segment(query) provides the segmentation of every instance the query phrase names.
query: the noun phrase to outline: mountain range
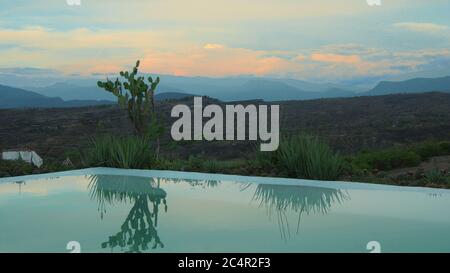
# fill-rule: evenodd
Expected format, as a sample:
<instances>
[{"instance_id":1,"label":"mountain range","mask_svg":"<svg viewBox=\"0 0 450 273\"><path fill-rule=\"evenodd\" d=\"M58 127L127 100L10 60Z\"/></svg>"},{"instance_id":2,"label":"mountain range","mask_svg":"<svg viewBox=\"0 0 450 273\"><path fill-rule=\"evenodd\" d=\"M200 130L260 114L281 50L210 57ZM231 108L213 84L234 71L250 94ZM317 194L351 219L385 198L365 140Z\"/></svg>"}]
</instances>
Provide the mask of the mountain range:
<instances>
[{"instance_id":1,"label":"mountain range","mask_svg":"<svg viewBox=\"0 0 450 273\"><path fill-rule=\"evenodd\" d=\"M263 78L246 76L226 78L188 77L183 77L164 75L161 78L161 84L158 86L157 93L179 93L196 94L215 98L226 101L253 99L263 99L269 101L290 100L294 99L299 100L329 97L345 97L352 96L358 91L350 88L352 87L330 84L324 84L310 83L305 81L290 79L283 79ZM53 97L59 97L65 100L81 99L100 100L115 100L114 96L97 87L95 79L91 79L90 83L85 80L79 82L75 81L58 82L48 86L40 87L26 86L22 89L30 90L43 95Z\"/></svg>"},{"instance_id":2,"label":"mountain range","mask_svg":"<svg viewBox=\"0 0 450 273\"><path fill-rule=\"evenodd\" d=\"M163 77L155 96L155 100L178 99L190 96L194 94L212 97L224 101L234 101L260 99L267 101L304 100L323 98L384 95L398 93L416 93L436 91L450 93L450 76L437 78L416 78L403 81L382 81L368 91L363 91L346 86L327 83L320 84L292 79L283 79L265 78L245 76L230 78L184 77L168 76ZM58 82L45 87L35 87L19 88L0 85L0 108L35 107L73 107L91 105L111 104L115 102L115 97L109 93L97 87L95 79L84 79L80 81Z\"/></svg>"},{"instance_id":3,"label":"mountain range","mask_svg":"<svg viewBox=\"0 0 450 273\"><path fill-rule=\"evenodd\" d=\"M114 104L115 101L106 99L102 100L90 99L78 99L64 100L59 97L51 97L42 95L35 92L13 87L2 85L0 85L0 109L13 108L63 108L89 106L102 105ZM159 94L155 95L155 100L181 99L185 97L194 96L193 94L169 92Z\"/></svg>"},{"instance_id":4,"label":"mountain range","mask_svg":"<svg viewBox=\"0 0 450 273\"><path fill-rule=\"evenodd\" d=\"M30 91L18 88L10 87L11 86L0 85L0 109L9 108L14 108L35 107L39 108L48 107L79 107L83 106L94 105L111 104L111 101L103 100L69 100L65 101L58 97L49 97Z\"/></svg>"},{"instance_id":5,"label":"mountain range","mask_svg":"<svg viewBox=\"0 0 450 273\"><path fill-rule=\"evenodd\" d=\"M450 76L445 77L435 78L416 78L403 81L394 82L392 81L383 81L377 84L374 88L367 92L368 95L381 95L397 93L417 93L437 91L446 93L450 93Z\"/></svg>"}]
</instances>

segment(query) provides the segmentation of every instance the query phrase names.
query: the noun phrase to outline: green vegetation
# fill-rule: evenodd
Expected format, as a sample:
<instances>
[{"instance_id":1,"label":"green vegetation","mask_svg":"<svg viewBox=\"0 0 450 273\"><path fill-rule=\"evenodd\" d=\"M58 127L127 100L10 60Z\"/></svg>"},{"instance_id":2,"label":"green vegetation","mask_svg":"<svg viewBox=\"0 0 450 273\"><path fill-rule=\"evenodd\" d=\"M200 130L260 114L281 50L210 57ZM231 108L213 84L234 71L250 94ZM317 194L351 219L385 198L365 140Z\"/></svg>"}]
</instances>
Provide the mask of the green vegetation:
<instances>
[{"instance_id":1,"label":"green vegetation","mask_svg":"<svg viewBox=\"0 0 450 273\"><path fill-rule=\"evenodd\" d=\"M425 173L424 179L426 183L433 184L441 184L450 183L450 180L448 175L436 168L435 169L429 170L429 171Z\"/></svg>"},{"instance_id":2,"label":"green vegetation","mask_svg":"<svg viewBox=\"0 0 450 273\"><path fill-rule=\"evenodd\" d=\"M386 171L399 168L414 167L419 165L423 161L427 161L430 157L437 156L450 155L450 141L444 141L438 142L436 141L429 141L405 147L397 147L375 151L365 151L360 153L355 156L348 158L354 168L364 170L379 170Z\"/></svg>"},{"instance_id":3,"label":"green vegetation","mask_svg":"<svg viewBox=\"0 0 450 273\"><path fill-rule=\"evenodd\" d=\"M401 148L394 148L386 150L369 152L362 152L350 160L356 168L370 170L391 170L396 168L411 167L417 166L421 161L420 156L413 152L409 150L405 150Z\"/></svg>"},{"instance_id":4,"label":"green vegetation","mask_svg":"<svg viewBox=\"0 0 450 273\"><path fill-rule=\"evenodd\" d=\"M33 174L34 168L32 165L22 161L21 160L13 161L0 160L0 177L6 177L13 176L26 175Z\"/></svg>"},{"instance_id":5,"label":"green vegetation","mask_svg":"<svg viewBox=\"0 0 450 273\"><path fill-rule=\"evenodd\" d=\"M21 160L14 161L4 160L0 160L0 178L3 177L19 176L43 173L63 171L67 170L70 168L63 165L53 161L48 161L44 162L44 165L39 168L32 165Z\"/></svg>"},{"instance_id":6,"label":"green vegetation","mask_svg":"<svg viewBox=\"0 0 450 273\"><path fill-rule=\"evenodd\" d=\"M180 159L176 156L184 156L190 153L199 154L208 149L181 149L188 142L168 142L164 148L167 150L180 148L184 153L175 153L175 159L168 158L174 154L167 153L167 157L159 156L160 137L163 132L163 127L159 120L155 107L154 95L160 82L159 78L138 76L139 60L132 70L120 72L120 79L99 81L98 86L117 97L118 104L126 110L133 127L133 136L119 136L109 135L99 136L92 140L87 148L84 142L71 150L65 150L63 158L46 158L44 166L38 168L21 161L0 161L0 177L13 176L59 171L87 167L96 167L100 166L130 169L153 169L262 176L292 177L319 180L339 180L417 186L450 187L449 167L448 163L423 163L433 157L450 155L450 141L431 141L415 144L398 146L380 150L364 151L344 158L335 152L321 139L306 135L292 135L282 139L278 150L274 152L241 153L236 147L232 156L220 154L207 157L192 155L187 159ZM100 129L109 119L94 120ZM243 154L243 158L232 160L219 160ZM337 124L333 114L329 121L341 126L346 119ZM291 116L296 117L300 112L291 108ZM119 115L109 120L110 127L118 119ZM316 126L313 115L308 123ZM347 132L350 142L355 134ZM292 132L296 128L292 122ZM355 103L353 107L362 107ZM59 153L62 149L54 148ZM434 117L429 121L434 123ZM78 125L73 123L69 127ZM399 170L407 167L411 169ZM337 134L337 131L329 133Z\"/></svg>"},{"instance_id":7,"label":"green vegetation","mask_svg":"<svg viewBox=\"0 0 450 273\"><path fill-rule=\"evenodd\" d=\"M136 77L140 63L138 60L132 72L124 71L120 71L120 76L126 79L126 81L122 82L117 78L114 82L108 79L104 82L98 81L98 86L113 94L113 95L117 97L119 105L127 110L128 116L132 123L136 134L140 137L144 137L151 136L156 138L156 155L158 158L159 150L159 137L163 130L163 126L158 121L156 117L154 99L154 93L160 81L159 76L155 80L151 77L148 77L149 84L145 83L144 76Z\"/></svg>"},{"instance_id":8,"label":"green vegetation","mask_svg":"<svg viewBox=\"0 0 450 273\"><path fill-rule=\"evenodd\" d=\"M153 152L154 144L150 137L129 136L125 137L111 136L106 135L92 140L89 148L80 153L74 150L65 152L64 157L70 158L73 165L64 165L61 160L55 161L46 161L43 167L37 168L27 163L20 161L0 161L0 177L15 176L60 171L71 169L102 166L106 167L144 169L154 169L211 173L235 174L240 175L282 177L291 177L320 180L333 180L352 181L383 184L393 184L407 186L450 187L450 168L446 167L433 169L418 167L399 172L397 168L392 172L372 169L379 166L372 163L384 160L392 166L404 166L407 158L429 158L438 155L450 154L447 149L448 142L433 142L421 143L405 147L403 151L398 147L377 151L361 153L352 157L348 157L344 160L330 149L324 142L316 138L303 135L287 137L281 144L278 151L271 153L257 152L253 157L245 159L221 160L200 156L191 156L187 159L171 159L162 157L157 159ZM399 160L400 164L394 160Z\"/></svg>"},{"instance_id":9,"label":"green vegetation","mask_svg":"<svg viewBox=\"0 0 450 273\"><path fill-rule=\"evenodd\" d=\"M344 167L344 161L339 154L333 152L329 146L323 141L318 138L305 135L296 135L285 137L280 143L279 150L266 156L264 152L258 152L257 160L264 164L268 164L275 167L284 172L289 176L293 177L320 180L333 180L339 178L343 171Z\"/></svg>"},{"instance_id":10,"label":"green vegetation","mask_svg":"<svg viewBox=\"0 0 450 273\"><path fill-rule=\"evenodd\" d=\"M430 158L430 157L439 156L450 155L450 141L428 141L426 142L420 143L412 146L411 148L414 152L420 156L422 161L424 161Z\"/></svg>"},{"instance_id":11,"label":"green vegetation","mask_svg":"<svg viewBox=\"0 0 450 273\"><path fill-rule=\"evenodd\" d=\"M231 160L219 161L219 160L203 158L198 156L192 156L185 160L178 159L174 160L159 160L157 164L157 168L162 169L180 171L204 172L209 173L225 173L232 174L243 173L241 172L238 171L245 169L245 172L249 173L251 171L248 169L249 161L245 160Z\"/></svg>"},{"instance_id":12,"label":"green vegetation","mask_svg":"<svg viewBox=\"0 0 450 273\"><path fill-rule=\"evenodd\" d=\"M90 148L83 155L83 161L85 166L96 167L100 166L130 169L142 169L154 167L156 158L154 153L152 153L152 141L150 137L124 136L125 137L111 136L102 136L93 140Z\"/></svg>"}]
</instances>

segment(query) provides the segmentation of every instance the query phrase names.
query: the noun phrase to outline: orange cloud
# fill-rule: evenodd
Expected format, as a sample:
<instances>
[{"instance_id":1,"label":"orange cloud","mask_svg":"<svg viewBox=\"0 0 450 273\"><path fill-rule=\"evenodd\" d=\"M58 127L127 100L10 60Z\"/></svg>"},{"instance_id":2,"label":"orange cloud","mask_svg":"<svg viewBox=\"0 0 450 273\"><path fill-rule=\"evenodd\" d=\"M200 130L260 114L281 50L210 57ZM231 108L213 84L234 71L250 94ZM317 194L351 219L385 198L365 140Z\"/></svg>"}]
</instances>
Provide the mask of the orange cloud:
<instances>
[{"instance_id":1,"label":"orange cloud","mask_svg":"<svg viewBox=\"0 0 450 273\"><path fill-rule=\"evenodd\" d=\"M207 49L223 49L224 47L224 45L218 44L207 44L202 48Z\"/></svg>"},{"instance_id":2,"label":"orange cloud","mask_svg":"<svg viewBox=\"0 0 450 273\"><path fill-rule=\"evenodd\" d=\"M311 55L311 60L321 62L335 63L352 64L356 64L361 62L360 56L356 55L349 55L329 54L315 53Z\"/></svg>"},{"instance_id":3,"label":"orange cloud","mask_svg":"<svg viewBox=\"0 0 450 273\"><path fill-rule=\"evenodd\" d=\"M156 73L190 76L196 75L213 76L224 76L248 74L259 75L263 75L280 72L292 65L288 60L276 57L268 57L266 51L258 51L240 48L229 48L222 45L208 44L202 48L192 48L188 50L177 52L153 52L146 54L142 62L142 69L149 72ZM219 51L210 49L221 49Z\"/></svg>"}]
</instances>

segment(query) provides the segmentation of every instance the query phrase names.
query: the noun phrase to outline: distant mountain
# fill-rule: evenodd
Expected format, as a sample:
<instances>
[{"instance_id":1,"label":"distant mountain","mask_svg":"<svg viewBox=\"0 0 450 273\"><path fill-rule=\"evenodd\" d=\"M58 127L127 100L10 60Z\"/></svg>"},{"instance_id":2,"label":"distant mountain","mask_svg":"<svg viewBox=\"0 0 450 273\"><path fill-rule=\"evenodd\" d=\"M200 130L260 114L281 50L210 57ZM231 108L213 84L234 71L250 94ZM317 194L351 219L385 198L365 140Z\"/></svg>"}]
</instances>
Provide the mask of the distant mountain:
<instances>
[{"instance_id":1,"label":"distant mountain","mask_svg":"<svg viewBox=\"0 0 450 273\"><path fill-rule=\"evenodd\" d=\"M69 100L64 102L62 106L55 106L57 107L61 107L65 108L72 107L94 106L101 105L110 105L115 104L117 103L112 101L106 100Z\"/></svg>"},{"instance_id":2,"label":"distant mountain","mask_svg":"<svg viewBox=\"0 0 450 273\"><path fill-rule=\"evenodd\" d=\"M227 93L221 94L217 97L220 99L227 100L241 100L262 99L267 101L284 100L296 99L296 98L308 96L310 92L307 92L284 83L275 81L258 79L254 79L248 81L242 85L234 87L229 89Z\"/></svg>"},{"instance_id":3,"label":"distant mountain","mask_svg":"<svg viewBox=\"0 0 450 273\"><path fill-rule=\"evenodd\" d=\"M335 88L333 88L323 91L308 91L297 88L281 81L276 80L254 79L248 81L244 84L231 89L227 93L216 95L216 98L228 101L233 100L241 100L262 99L266 101L300 100L304 100L320 98L343 97L351 97L355 95L353 92Z\"/></svg>"},{"instance_id":4,"label":"distant mountain","mask_svg":"<svg viewBox=\"0 0 450 273\"><path fill-rule=\"evenodd\" d=\"M318 84L297 80L290 80L250 77L221 78L191 77L161 76L162 84L157 87L157 100L166 99L172 99L186 97L195 94L207 96L225 101L231 101L261 99L268 101L293 100L300 100L320 98L341 97L349 97L354 96L354 92L341 89L331 84ZM51 97L59 97L65 100L103 100L116 101L115 97L111 94L97 87L93 79L91 82L82 82L78 85L72 81L70 82L59 82L46 87L32 87L26 88L40 94ZM310 89L302 89L301 86L309 88Z\"/></svg>"},{"instance_id":5,"label":"distant mountain","mask_svg":"<svg viewBox=\"0 0 450 273\"><path fill-rule=\"evenodd\" d=\"M159 93L155 94L155 99L156 101L160 101L174 99L181 99L183 98L195 96L194 94L183 93L175 92L165 92L163 93Z\"/></svg>"},{"instance_id":6,"label":"distant mountain","mask_svg":"<svg viewBox=\"0 0 450 273\"><path fill-rule=\"evenodd\" d=\"M58 82L49 86L36 88L30 87L26 88L45 96L52 97L59 97L65 100L106 100L115 101L115 97L110 93L103 90L96 86L96 84L93 80L92 85L86 86L81 86L70 83L64 82Z\"/></svg>"},{"instance_id":7,"label":"distant mountain","mask_svg":"<svg viewBox=\"0 0 450 273\"><path fill-rule=\"evenodd\" d=\"M302 80L292 79L275 79L269 78L267 79L285 83L297 88L307 91L312 92L327 92L330 90L346 90L346 92L350 92L352 93L357 92L366 91L366 89L362 89L353 85L347 85L330 83L324 82L326 83L314 83Z\"/></svg>"},{"instance_id":8,"label":"distant mountain","mask_svg":"<svg viewBox=\"0 0 450 273\"><path fill-rule=\"evenodd\" d=\"M114 102L116 101L116 97L110 93L98 87L97 86L95 81L91 81L90 84L83 82L83 85L78 85L71 82L60 82L44 87L28 87L26 88L42 95L50 97L59 97L66 101L71 100L102 100ZM158 100L159 99L182 98L182 97L191 96L191 94L179 89L163 85L160 85L157 90L157 95L154 97Z\"/></svg>"},{"instance_id":9,"label":"distant mountain","mask_svg":"<svg viewBox=\"0 0 450 273\"><path fill-rule=\"evenodd\" d=\"M76 107L94 105L111 104L111 101L89 100L73 100L65 101L58 97L49 97L30 91L18 88L11 87L3 85L0 85L0 108L4 109L7 108L29 108L33 107L40 108L68 107Z\"/></svg>"},{"instance_id":10,"label":"distant mountain","mask_svg":"<svg viewBox=\"0 0 450 273\"><path fill-rule=\"evenodd\" d=\"M281 79L260 77L246 76L219 78L197 77L180 77L168 75L161 75L162 83L167 86L161 87L161 92L166 92L168 86L177 90L176 92L187 93L192 93L207 96L225 101L231 101L255 99L263 99L267 101L294 100L300 100L318 98L341 97L348 97L356 95L354 90L346 90L348 87L326 83L311 83L306 81L291 79Z\"/></svg>"},{"instance_id":11,"label":"distant mountain","mask_svg":"<svg viewBox=\"0 0 450 273\"><path fill-rule=\"evenodd\" d=\"M383 81L379 83L372 89L365 93L367 95L381 95L399 93L417 93L437 91L440 92L450 93L450 76L445 77L437 78L417 78L404 81L396 81L398 82L390 81Z\"/></svg>"},{"instance_id":12,"label":"distant mountain","mask_svg":"<svg viewBox=\"0 0 450 273\"><path fill-rule=\"evenodd\" d=\"M8 86L0 85L0 108L8 108L31 107L44 107L61 105L65 102L60 98L52 98L40 95L34 92L28 91L22 89L10 87Z\"/></svg>"}]
</instances>

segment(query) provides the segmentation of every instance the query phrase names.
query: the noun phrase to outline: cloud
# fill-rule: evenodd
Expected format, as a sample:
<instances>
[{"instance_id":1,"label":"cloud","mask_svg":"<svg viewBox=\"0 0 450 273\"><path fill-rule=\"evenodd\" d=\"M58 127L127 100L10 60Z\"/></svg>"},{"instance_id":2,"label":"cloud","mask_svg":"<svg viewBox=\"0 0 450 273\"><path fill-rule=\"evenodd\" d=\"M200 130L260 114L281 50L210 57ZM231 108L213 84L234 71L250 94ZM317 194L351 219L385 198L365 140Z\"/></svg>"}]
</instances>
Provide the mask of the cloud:
<instances>
[{"instance_id":1,"label":"cloud","mask_svg":"<svg viewBox=\"0 0 450 273\"><path fill-rule=\"evenodd\" d=\"M335 54L317 53L313 53L311 56L311 60L321 62L337 63L348 64L356 64L361 62L361 60L359 56L355 55L343 55Z\"/></svg>"},{"instance_id":2,"label":"cloud","mask_svg":"<svg viewBox=\"0 0 450 273\"><path fill-rule=\"evenodd\" d=\"M266 56L269 52L253 50L242 48L230 48L223 45L208 44L208 46L187 48L181 51L175 52L163 52L157 51L147 53L142 61L142 68L150 72L155 72L166 74L183 75L224 76L248 74L257 75L265 75L275 73L281 73L292 65L289 61L282 58L271 56Z\"/></svg>"},{"instance_id":3,"label":"cloud","mask_svg":"<svg viewBox=\"0 0 450 273\"><path fill-rule=\"evenodd\" d=\"M208 44L210 43L207 44L202 48L207 49L222 49L226 46L219 44Z\"/></svg>"},{"instance_id":4,"label":"cloud","mask_svg":"<svg viewBox=\"0 0 450 273\"><path fill-rule=\"evenodd\" d=\"M189 33L182 30L166 30L162 31L138 29L133 30L113 29L95 29L79 28L68 31L60 31L43 27L36 26L16 29L0 29L0 44L14 45L0 50L1 67L39 67L62 71L67 75L77 73L84 75L117 73L121 70L129 68L137 59L141 59L143 71L151 73L193 76L227 76L247 74L254 75L286 76L306 79L319 77L325 80L330 80L363 76L376 76L409 72L432 63L441 58L447 58L450 54L449 49L427 48L416 50L393 50L354 43L330 44L308 49L303 48L288 50L266 50L232 46L213 39L205 41L193 41Z\"/></svg>"},{"instance_id":5,"label":"cloud","mask_svg":"<svg viewBox=\"0 0 450 273\"><path fill-rule=\"evenodd\" d=\"M17 29L0 29L0 44L9 44L13 43L17 45L32 47L38 49L52 49L56 50L65 49L93 49L116 48L120 49L127 48L140 48L148 46L164 48L171 48L173 44L172 41L180 37L181 33L174 31L131 30L92 30L85 28L79 28L68 31L58 31L38 26L33 26Z\"/></svg>"},{"instance_id":6,"label":"cloud","mask_svg":"<svg viewBox=\"0 0 450 273\"><path fill-rule=\"evenodd\" d=\"M131 59L142 57L146 51L151 50L157 51L162 49L176 51L191 43L183 38L184 34L178 30L168 31L134 30L92 30L84 28L80 28L67 31L59 31L38 26L15 29L0 29L0 46L3 44L14 45L0 51L1 67L42 67L58 69L70 73L88 73L95 70L91 67L100 67L99 71L105 71L105 67L119 67Z\"/></svg>"},{"instance_id":7,"label":"cloud","mask_svg":"<svg viewBox=\"0 0 450 273\"><path fill-rule=\"evenodd\" d=\"M0 73L13 75L30 76L61 76L61 74L59 71L52 69L41 68L31 67L14 67L12 68L0 68Z\"/></svg>"},{"instance_id":8,"label":"cloud","mask_svg":"<svg viewBox=\"0 0 450 273\"><path fill-rule=\"evenodd\" d=\"M432 23L409 22L400 22L402 23L398 23L394 24L395 27L404 29L410 31L424 33L440 33L445 32L449 30L449 27L445 25L436 24Z\"/></svg>"}]
</instances>

